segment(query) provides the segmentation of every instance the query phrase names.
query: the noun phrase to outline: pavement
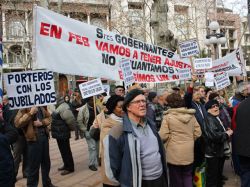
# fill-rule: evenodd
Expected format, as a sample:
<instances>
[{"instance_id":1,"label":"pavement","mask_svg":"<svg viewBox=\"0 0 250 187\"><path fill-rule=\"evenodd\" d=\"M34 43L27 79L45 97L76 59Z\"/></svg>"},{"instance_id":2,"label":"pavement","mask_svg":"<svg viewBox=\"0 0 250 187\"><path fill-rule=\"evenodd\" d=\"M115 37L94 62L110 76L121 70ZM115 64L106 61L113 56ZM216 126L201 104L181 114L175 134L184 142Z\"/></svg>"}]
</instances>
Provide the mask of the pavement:
<instances>
[{"instance_id":1,"label":"pavement","mask_svg":"<svg viewBox=\"0 0 250 187\"><path fill-rule=\"evenodd\" d=\"M100 171L100 168L98 168L98 171L93 171L89 170L88 165L88 150L87 145L85 139L74 140L74 138L71 138L71 147L73 155L75 166L75 172L71 174L63 176L59 174L61 173L56 169L62 166L62 161L60 153L55 139L50 139L50 151L51 165L50 176L53 184L59 187L102 187ZM240 187L240 181L238 177L234 174L231 165L231 160L227 160L225 164L224 171L224 175L228 177L229 179L223 187ZM22 178L21 166L20 166L17 180L16 187L26 187L26 179ZM41 180L41 176L40 174L38 187L42 187ZM74 137L74 135L71 136Z\"/></svg>"}]
</instances>

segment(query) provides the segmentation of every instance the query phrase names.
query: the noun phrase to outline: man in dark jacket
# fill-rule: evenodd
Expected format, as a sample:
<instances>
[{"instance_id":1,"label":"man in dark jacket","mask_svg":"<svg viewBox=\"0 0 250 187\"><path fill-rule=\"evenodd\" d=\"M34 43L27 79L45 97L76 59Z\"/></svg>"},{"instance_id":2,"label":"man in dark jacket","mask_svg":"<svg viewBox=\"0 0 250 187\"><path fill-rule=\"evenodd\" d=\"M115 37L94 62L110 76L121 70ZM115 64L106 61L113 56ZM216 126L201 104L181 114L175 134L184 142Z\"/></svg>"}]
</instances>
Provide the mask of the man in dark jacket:
<instances>
[{"instance_id":1,"label":"man in dark jacket","mask_svg":"<svg viewBox=\"0 0 250 187\"><path fill-rule=\"evenodd\" d=\"M137 89L133 89L127 94L124 101L123 109L126 113L126 114L123 120L123 125L118 125L112 128L109 135L104 138L105 155L104 158L105 160L106 174L109 179L114 182L119 182L121 187L167 187L168 185L166 162L164 150L161 140L156 130L154 122L146 118L146 98L141 90Z\"/></svg>"},{"instance_id":2,"label":"man in dark jacket","mask_svg":"<svg viewBox=\"0 0 250 187\"><path fill-rule=\"evenodd\" d=\"M70 106L67 102L68 95L67 97L67 95L59 100L58 101L58 105L59 105L56 109L56 111L52 113L52 118L51 129L52 137L56 139L61 155L63 162L64 165L57 170L62 171L61 175L66 175L71 173L74 172L74 163L72 154L70 146L70 142L69 140L71 136L69 131L73 131L76 124L76 120L70 108Z\"/></svg>"},{"instance_id":3,"label":"man in dark jacket","mask_svg":"<svg viewBox=\"0 0 250 187\"><path fill-rule=\"evenodd\" d=\"M13 127L8 124L3 123L5 122L0 122L0 186L7 187L14 187L15 179L14 165L14 161L11 152L10 145L16 141L17 137L17 132Z\"/></svg>"},{"instance_id":4,"label":"man in dark jacket","mask_svg":"<svg viewBox=\"0 0 250 187\"><path fill-rule=\"evenodd\" d=\"M20 163L21 163L22 160L22 173L24 178L28 177L27 176L27 143L23 133L22 129L17 129L18 134L17 139L17 140L13 145L13 153L14 161L15 173L15 177L17 177ZM15 128L16 128L14 122L15 117L18 111L19 110L10 110L9 100L7 95L4 95L3 98L3 117L6 122Z\"/></svg>"},{"instance_id":5,"label":"man in dark jacket","mask_svg":"<svg viewBox=\"0 0 250 187\"><path fill-rule=\"evenodd\" d=\"M238 155L241 172L240 174L241 182L241 186L244 187L249 187L250 185L250 126L249 122L250 120L250 112L249 108L250 104L250 97L248 97L248 98L240 103L236 114L236 123L237 125L235 130L234 139L234 145L235 153ZM248 91L250 91L249 88Z\"/></svg>"}]
</instances>

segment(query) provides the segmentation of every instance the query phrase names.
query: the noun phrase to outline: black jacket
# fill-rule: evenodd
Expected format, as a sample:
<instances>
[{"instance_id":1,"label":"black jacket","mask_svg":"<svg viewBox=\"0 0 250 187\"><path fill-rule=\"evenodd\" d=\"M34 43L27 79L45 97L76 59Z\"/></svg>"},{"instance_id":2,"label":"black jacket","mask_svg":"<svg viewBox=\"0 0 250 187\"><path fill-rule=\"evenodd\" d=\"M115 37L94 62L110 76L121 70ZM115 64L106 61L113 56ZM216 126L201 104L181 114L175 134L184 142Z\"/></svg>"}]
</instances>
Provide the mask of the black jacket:
<instances>
[{"instance_id":1,"label":"black jacket","mask_svg":"<svg viewBox=\"0 0 250 187\"><path fill-rule=\"evenodd\" d=\"M228 139L229 138L224 129L217 118L208 113L207 115L207 119L205 125L205 127L203 135L204 136L206 145L205 150L206 155L216 157L223 157L224 155L224 144Z\"/></svg>"},{"instance_id":2,"label":"black jacket","mask_svg":"<svg viewBox=\"0 0 250 187\"><path fill-rule=\"evenodd\" d=\"M247 98L247 99L241 102L237 110L236 115L236 123L237 125L234 133L235 153L242 156L249 157L250 157L250 97Z\"/></svg>"},{"instance_id":3,"label":"black jacket","mask_svg":"<svg viewBox=\"0 0 250 187\"><path fill-rule=\"evenodd\" d=\"M59 113L53 112L51 116L52 116L51 130L51 134L53 138L58 139L65 140L70 138L70 130L67 124L61 117Z\"/></svg>"}]
</instances>

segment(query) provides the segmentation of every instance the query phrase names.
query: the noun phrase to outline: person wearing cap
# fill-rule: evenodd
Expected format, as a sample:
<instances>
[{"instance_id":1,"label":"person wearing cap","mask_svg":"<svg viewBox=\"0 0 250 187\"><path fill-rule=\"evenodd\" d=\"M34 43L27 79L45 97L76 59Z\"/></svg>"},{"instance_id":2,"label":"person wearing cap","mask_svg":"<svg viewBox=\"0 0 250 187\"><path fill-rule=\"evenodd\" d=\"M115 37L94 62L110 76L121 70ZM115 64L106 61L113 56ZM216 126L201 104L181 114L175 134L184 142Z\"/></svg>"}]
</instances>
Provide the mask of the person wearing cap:
<instances>
[{"instance_id":1,"label":"person wearing cap","mask_svg":"<svg viewBox=\"0 0 250 187\"><path fill-rule=\"evenodd\" d=\"M106 175L112 182L119 183L121 187L167 187L168 183L165 154L163 144L157 132L154 122L146 117L146 98L142 90L134 89L127 94L124 100L123 109L125 112L123 119L123 124L114 126L103 140L105 169Z\"/></svg>"},{"instance_id":2,"label":"person wearing cap","mask_svg":"<svg viewBox=\"0 0 250 187\"><path fill-rule=\"evenodd\" d=\"M223 169L224 157L229 155L230 154L229 149L228 141L231 136L232 136L233 132L231 129L225 129L220 119L219 118L219 102L216 100L211 100L206 103L205 107L208 112L207 118L207 122L205 126L205 130L203 135L205 140L205 149L206 165L207 163L206 170L206 186L209 187L219 187L223 186L222 175Z\"/></svg>"},{"instance_id":3,"label":"person wearing cap","mask_svg":"<svg viewBox=\"0 0 250 187\"><path fill-rule=\"evenodd\" d=\"M101 165L101 170L103 187L115 186L119 186L119 183L115 183L109 180L105 174L105 165L104 160L103 141L104 137L108 134L111 128L117 125L122 125L122 118L124 114L122 107L124 99L125 98L117 95L112 95L108 100L106 104L107 112L106 111L107 117L101 124L100 143L101 141L100 145Z\"/></svg>"},{"instance_id":4,"label":"person wearing cap","mask_svg":"<svg viewBox=\"0 0 250 187\"><path fill-rule=\"evenodd\" d=\"M120 85L119 85L115 87L115 95L118 95L124 97L125 94L125 90L124 86Z\"/></svg>"}]
</instances>

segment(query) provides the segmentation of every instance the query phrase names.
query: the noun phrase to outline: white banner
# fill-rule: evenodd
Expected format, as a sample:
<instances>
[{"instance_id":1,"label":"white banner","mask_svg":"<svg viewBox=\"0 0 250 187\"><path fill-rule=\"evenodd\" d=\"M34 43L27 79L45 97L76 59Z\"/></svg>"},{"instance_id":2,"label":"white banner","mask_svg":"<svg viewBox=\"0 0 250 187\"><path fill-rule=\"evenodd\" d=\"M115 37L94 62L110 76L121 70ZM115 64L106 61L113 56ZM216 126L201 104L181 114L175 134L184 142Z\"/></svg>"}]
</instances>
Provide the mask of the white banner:
<instances>
[{"instance_id":1,"label":"white banner","mask_svg":"<svg viewBox=\"0 0 250 187\"><path fill-rule=\"evenodd\" d=\"M13 109L27 108L33 106L44 106L52 104L56 104L56 95L54 86L53 73L52 71L38 70L40 71L31 71L12 73L4 73L4 82L6 87L8 98L9 98L10 108Z\"/></svg>"},{"instance_id":2,"label":"white banner","mask_svg":"<svg viewBox=\"0 0 250 187\"><path fill-rule=\"evenodd\" d=\"M187 69L181 69L178 71L179 75L179 80L186 80L191 79L191 69L189 68L185 68Z\"/></svg>"},{"instance_id":3,"label":"white banner","mask_svg":"<svg viewBox=\"0 0 250 187\"><path fill-rule=\"evenodd\" d=\"M199 50L199 46L197 40L198 39L193 39L185 41L179 43L179 46L181 57L184 58L197 55L201 52Z\"/></svg>"},{"instance_id":4,"label":"white banner","mask_svg":"<svg viewBox=\"0 0 250 187\"><path fill-rule=\"evenodd\" d=\"M215 77L215 81L216 89L219 90L220 90L230 85L231 83L229 78L228 73L224 72L224 73L217 74Z\"/></svg>"},{"instance_id":5,"label":"white banner","mask_svg":"<svg viewBox=\"0 0 250 187\"><path fill-rule=\"evenodd\" d=\"M229 76L246 76L245 62L241 48L239 48L227 55L222 58L213 61L213 67L207 71L211 71L217 73L223 72L227 72Z\"/></svg>"},{"instance_id":6,"label":"white banner","mask_svg":"<svg viewBox=\"0 0 250 187\"><path fill-rule=\"evenodd\" d=\"M34 31L33 50L34 68L46 68L55 72L76 75L105 78L118 81L121 80L121 71L119 68L119 62L124 58L129 59L130 61L134 76L136 82L144 83L151 82L162 82L173 81L178 79L177 69L188 68L190 65L185 64L175 53L167 49L147 43L102 29L64 16L40 7L34 6Z\"/></svg>"},{"instance_id":7,"label":"white banner","mask_svg":"<svg viewBox=\"0 0 250 187\"><path fill-rule=\"evenodd\" d=\"M197 59L194 59L194 69L207 69L212 68L212 58L201 58Z\"/></svg>"},{"instance_id":8,"label":"white banner","mask_svg":"<svg viewBox=\"0 0 250 187\"><path fill-rule=\"evenodd\" d=\"M130 60L128 59L123 59L120 63L120 67L122 71L123 78L125 86L126 87L131 85L135 82L134 77L131 66Z\"/></svg>"},{"instance_id":9,"label":"white banner","mask_svg":"<svg viewBox=\"0 0 250 187\"><path fill-rule=\"evenodd\" d=\"M100 78L97 78L99 79L95 79L81 84L80 83L79 88L83 99L86 98L100 94L106 91L104 89Z\"/></svg>"}]
</instances>

